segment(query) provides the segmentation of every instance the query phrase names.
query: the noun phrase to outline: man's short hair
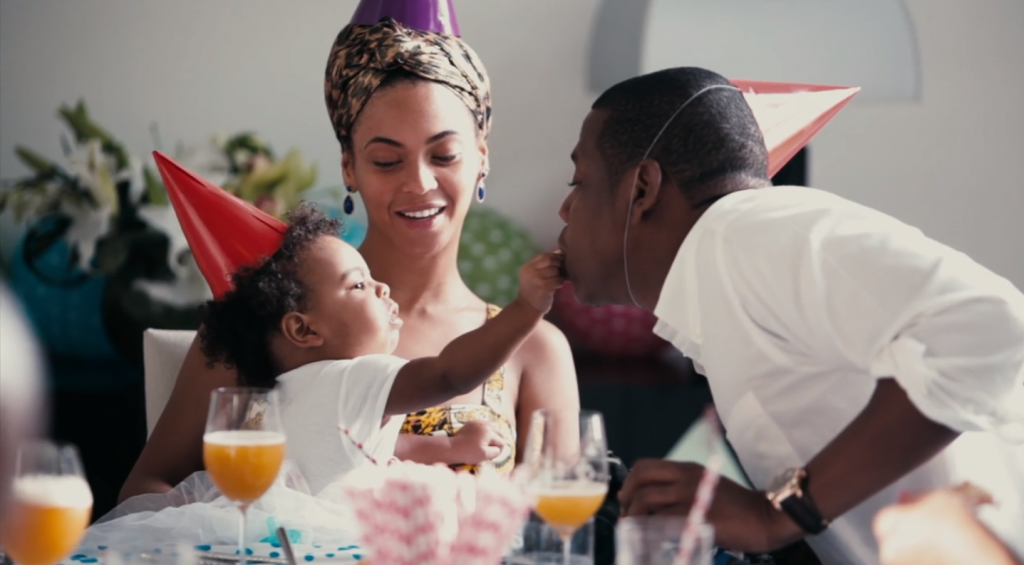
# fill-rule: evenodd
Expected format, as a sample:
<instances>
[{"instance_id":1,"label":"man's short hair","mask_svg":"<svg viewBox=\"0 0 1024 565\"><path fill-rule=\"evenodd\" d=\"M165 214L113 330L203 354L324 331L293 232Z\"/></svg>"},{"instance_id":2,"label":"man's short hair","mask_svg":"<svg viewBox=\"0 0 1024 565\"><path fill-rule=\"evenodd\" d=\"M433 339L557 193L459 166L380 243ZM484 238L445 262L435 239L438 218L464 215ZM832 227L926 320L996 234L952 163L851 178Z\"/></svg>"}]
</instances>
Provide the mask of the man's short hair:
<instances>
[{"instance_id":1,"label":"man's short hair","mask_svg":"<svg viewBox=\"0 0 1024 565\"><path fill-rule=\"evenodd\" d=\"M696 204L722 189L716 186L723 178L736 175L767 180L768 155L760 128L741 91L728 88L716 88L702 93L674 117L651 150L649 157L657 161L667 177L683 190L691 203ZM714 85L732 85L729 80L711 71L694 67L683 67L663 70L629 79L609 88L593 103L592 110L606 110L608 114L598 138L598 146L614 182L618 182L627 170L638 163L667 122L681 105L702 89Z\"/></svg>"}]
</instances>

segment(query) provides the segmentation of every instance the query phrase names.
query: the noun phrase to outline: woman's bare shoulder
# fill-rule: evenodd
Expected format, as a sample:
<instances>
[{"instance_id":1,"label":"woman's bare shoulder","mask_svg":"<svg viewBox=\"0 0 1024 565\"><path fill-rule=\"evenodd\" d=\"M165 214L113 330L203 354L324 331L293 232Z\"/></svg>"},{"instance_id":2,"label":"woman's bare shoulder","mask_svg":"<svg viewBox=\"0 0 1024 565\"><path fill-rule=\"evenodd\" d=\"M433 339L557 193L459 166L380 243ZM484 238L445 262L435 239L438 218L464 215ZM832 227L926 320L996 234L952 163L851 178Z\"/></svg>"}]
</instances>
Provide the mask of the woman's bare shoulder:
<instances>
[{"instance_id":1,"label":"woman's bare shoulder","mask_svg":"<svg viewBox=\"0 0 1024 565\"><path fill-rule=\"evenodd\" d=\"M557 326L546 320L542 320L530 336L523 345L530 353L547 354L562 356L566 356L571 359L572 355L568 341L564 334Z\"/></svg>"},{"instance_id":2,"label":"woman's bare shoulder","mask_svg":"<svg viewBox=\"0 0 1024 565\"><path fill-rule=\"evenodd\" d=\"M571 382L574 387L576 379L574 362L571 348L563 332L550 322L543 320L524 343L517 353L517 360L522 368L523 381L548 381L552 379L564 382Z\"/></svg>"}]
</instances>

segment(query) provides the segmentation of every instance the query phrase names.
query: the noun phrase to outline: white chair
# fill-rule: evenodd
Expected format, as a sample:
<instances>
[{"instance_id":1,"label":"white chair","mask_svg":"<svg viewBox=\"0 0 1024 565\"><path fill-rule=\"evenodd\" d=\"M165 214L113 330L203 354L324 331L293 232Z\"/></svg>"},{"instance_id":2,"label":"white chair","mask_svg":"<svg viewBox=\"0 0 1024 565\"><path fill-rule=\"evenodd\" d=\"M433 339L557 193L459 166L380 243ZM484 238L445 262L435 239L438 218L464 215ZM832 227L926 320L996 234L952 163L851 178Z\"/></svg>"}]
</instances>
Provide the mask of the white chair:
<instances>
[{"instance_id":1,"label":"white chair","mask_svg":"<svg viewBox=\"0 0 1024 565\"><path fill-rule=\"evenodd\" d=\"M147 433L147 439L152 432L168 401L189 348L197 332L189 330L175 330L147 329L144 333L144 369Z\"/></svg>"}]
</instances>

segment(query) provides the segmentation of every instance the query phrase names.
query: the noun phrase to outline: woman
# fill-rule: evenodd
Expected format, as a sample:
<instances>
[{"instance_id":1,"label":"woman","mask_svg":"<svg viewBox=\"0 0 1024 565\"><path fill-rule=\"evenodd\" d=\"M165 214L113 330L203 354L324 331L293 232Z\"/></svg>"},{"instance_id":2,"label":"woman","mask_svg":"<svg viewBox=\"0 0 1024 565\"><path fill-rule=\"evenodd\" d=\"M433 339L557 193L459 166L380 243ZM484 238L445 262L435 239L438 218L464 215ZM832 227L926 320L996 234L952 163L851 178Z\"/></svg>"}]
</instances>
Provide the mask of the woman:
<instances>
[{"instance_id":1,"label":"woman","mask_svg":"<svg viewBox=\"0 0 1024 565\"><path fill-rule=\"evenodd\" d=\"M464 219L475 195L481 199L488 166L486 141L490 126L490 99L488 78L475 53L457 37L408 29L388 18L373 26L350 25L341 31L330 54L325 85L327 107L343 152L342 168L349 191L361 193L368 215L368 234L360 249L376 279L388 283L405 321L396 355L408 358L437 354L451 339L481 325L495 310L470 291L457 272L458 243ZM578 409L579 401L571 353L563 334L545 321L508 364L482 388L452 400L451 405L411 416L404 431L423 435L402 437L397 455L414 461L473 464L491 459L500 470L509 470L527 435L528 415L540 408ZM143 493L164 492L202 467L202 438L210 390L236 384L235 372L223 366L208 366L197 340L190 348L169 401L139 459L121 491L120 500ZM491 425L470 424L458 442L448 440L467 420L491 420Z\"/></svg>"}]
</instances>

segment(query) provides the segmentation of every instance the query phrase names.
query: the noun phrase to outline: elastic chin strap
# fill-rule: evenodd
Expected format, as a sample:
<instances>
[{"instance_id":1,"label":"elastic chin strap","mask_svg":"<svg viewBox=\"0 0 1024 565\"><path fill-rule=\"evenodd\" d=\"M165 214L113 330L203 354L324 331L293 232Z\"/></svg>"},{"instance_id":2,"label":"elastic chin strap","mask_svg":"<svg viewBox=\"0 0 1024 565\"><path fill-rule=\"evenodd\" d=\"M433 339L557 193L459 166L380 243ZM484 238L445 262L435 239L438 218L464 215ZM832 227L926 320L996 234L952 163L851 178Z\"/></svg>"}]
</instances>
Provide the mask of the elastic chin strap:
<instances>
[{"instance_id":1,"label":"elastic chin strap","mask_svg":"<svg viewBox=\"0 0 1024 565\"><path fill-rule=\"evenodd\" d=\"M628 264L628 240L630 221L639 174L639 166L634 176L629 199L629 203L625 225L623 240L623 261L625 280L630 299L636 307L641 307L634 294L630 282ZM654 138L641 159L641 163L648 158L651 152L662 135L675 118L693 101L708 91L722 89L734 90L739 91L737 87L729 85L711 85L703 88L695 93L680 105L678 109L669 117Z\"/></svg>"}]
</instances>

